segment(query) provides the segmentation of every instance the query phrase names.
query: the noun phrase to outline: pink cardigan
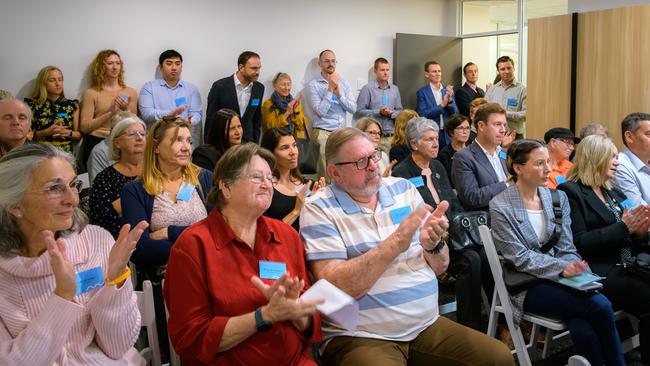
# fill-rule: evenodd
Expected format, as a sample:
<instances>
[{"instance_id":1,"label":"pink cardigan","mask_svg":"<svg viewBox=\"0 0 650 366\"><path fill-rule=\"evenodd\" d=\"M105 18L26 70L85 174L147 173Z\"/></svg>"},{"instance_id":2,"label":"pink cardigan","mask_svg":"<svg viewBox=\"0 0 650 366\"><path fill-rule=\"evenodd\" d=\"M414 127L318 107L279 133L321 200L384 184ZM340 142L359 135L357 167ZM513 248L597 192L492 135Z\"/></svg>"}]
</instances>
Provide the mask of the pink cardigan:
<instances>
[{"instance_id":1,"label":"pink cardigan","mask_svg":"<svg viewBox=\"0 0 650 366\"><path fill-rule=\"evenodd\" d=\"M40 257L33 258L17 256L10 258L0 258L0 365L129 365L143 364L143 360L132 347L140 332L140 315L131 281L127 280L120 290L113 286L92 290L75 297L73 303L54 294L55 280L50 264L50 255L45 251ZM105 274L109 252L114 240L106 230L97 226L89 225L80 233L74 234L65 240L67 256L78 272L101 266Z\"/></svg>"}]
</instances>

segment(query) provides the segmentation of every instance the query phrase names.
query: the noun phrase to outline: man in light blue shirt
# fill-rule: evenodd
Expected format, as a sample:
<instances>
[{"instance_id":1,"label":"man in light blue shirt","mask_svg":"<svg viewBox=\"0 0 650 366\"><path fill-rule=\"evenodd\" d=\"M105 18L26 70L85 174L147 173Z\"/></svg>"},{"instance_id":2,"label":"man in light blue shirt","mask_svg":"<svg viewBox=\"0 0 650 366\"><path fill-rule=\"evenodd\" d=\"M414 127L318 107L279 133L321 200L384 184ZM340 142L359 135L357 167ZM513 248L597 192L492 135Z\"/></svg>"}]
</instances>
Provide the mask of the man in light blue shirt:
<instances>
[{"instance_id":1,"label":"man in light blue shirt","mask_svg":"<svg viewBox=\"0 0 650 366\"><path fill-rule=\"evenodd\" d=\"M200 95L196 86L188 82L181 80L182 66L183 59L180 53L174 50L165 50L159 57L159 66L163 78L151 81L145 83L140 92L139 99L139 110L142 118L149 128L156 121L163 119L165 117L177 117L190 120L193 126L200 126L202 108Z\"/></svg>"},{"instance_id":2,"label":"man in light blue shirt","mask_svg":"<svg viewBox=\"0 0 650 366\"><path fill-rule=\"evenodd\" d=\"M307 90L308 99L316 116L312 119L312 130L311 139L320 144L320 157L318 167L318 175L325 177L325 145L327 138L331 132L346 125L346 116L348 112L352 113L356 112L356 103L353 97L351 88L347 82L336 72L336 56L334 52L330 50L324 50L319 55L319 59L318 63L321 70L321 74L309 82Z\"/></svg>"},{"instance_id":3,"label":"man in light blue shirt","mask_svg":"<svg viewBox=\"0 0 650 366\"><path fill-rule=\"evenodd\" d=\"M625 145L625 149L619 156L618 160L619 164L617 168L614 180L614 184L624 192L629 201L628 210L639 205L650 205L650 114L644 113L632 113L625 117L621 124L622 137Z\"/></svg>"}]
</instances>

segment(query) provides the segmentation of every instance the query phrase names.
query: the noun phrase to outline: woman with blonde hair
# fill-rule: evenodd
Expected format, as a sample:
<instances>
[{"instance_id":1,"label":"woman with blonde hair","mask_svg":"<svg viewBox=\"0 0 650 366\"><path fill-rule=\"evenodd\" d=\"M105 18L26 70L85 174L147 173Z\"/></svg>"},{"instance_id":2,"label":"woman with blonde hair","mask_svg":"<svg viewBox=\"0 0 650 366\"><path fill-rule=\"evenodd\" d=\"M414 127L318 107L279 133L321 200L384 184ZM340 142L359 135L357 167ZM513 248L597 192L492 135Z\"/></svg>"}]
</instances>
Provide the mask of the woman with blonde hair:
<instances>
[{"instance_id":1,"label":"woman with blonde hair","mask_svg":"<svg viewBox=\"0 0 650 366\"><path fill-rule=\"evenodd\" d=\"M406 140L406 128L408 121L415 117L419 117L419 115L415 110L409 109L403 109L397 116L395 120L395 125L394 134L391 141L391 147L389 153L389 159L391 162L395 160L399 163L411 154L411 151Z\"/></svg>"},{"instance_id":2,"label":"woman with blonde hair","mask_svg":"<svg viewBox=\"0 0 650 366\"><path fill-rule=\"evenodd\" d=\"M77 141L82 137L79 128L79 102L75 99L66 99L64 93L63 74L58 67L49 65L42 68L37 75L30 98L24 99L32 111L32 130L34 134L34 140L40 143L50 144L68 153L72 153L72 142Z\"/></svg>"},{"instance_id":3,"label":"woman with blonde hair","mask_svg":"<svg viewBox=\"0 0 650 366\"><path fill-rule=\"evenodd\" d=\"M262 120L264 131L276 127L288 127L291 132L298 138L302 139L306 138L305 130L308 120L304 113L299 97L295 98L291 95L292 81L289 75L283 72L279 72L274 77L272 81L274 91L269 99L264 102L262 106Z\"/></svg>"},{"instance_id":4,"label":"woman with blonde hair","mask_svg":"<svg viewBox=\"0 0 650 366\"><path fill-rule=\"evenodd\" d=\"M84 93L82 97L80 121L80 128L84 135L84 140L81 152L81 161L84 167L93 147L109 135L111 130L110 117L119 110L137 113L137 92L132 88L127 86L124 80L124 67L120 56L115 50L104 50L99 52L93 61L90 68L90 75L91 85Z\"/></svg>"}]
</instances>

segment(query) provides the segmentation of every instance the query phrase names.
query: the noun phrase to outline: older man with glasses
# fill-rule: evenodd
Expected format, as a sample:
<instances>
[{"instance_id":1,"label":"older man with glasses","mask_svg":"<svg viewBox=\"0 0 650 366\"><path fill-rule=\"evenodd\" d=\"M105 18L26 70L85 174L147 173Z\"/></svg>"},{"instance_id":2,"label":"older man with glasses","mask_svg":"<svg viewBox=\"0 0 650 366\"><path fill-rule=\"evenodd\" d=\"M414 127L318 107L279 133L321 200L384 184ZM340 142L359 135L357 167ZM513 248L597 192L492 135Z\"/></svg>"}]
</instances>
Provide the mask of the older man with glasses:
<instances>
[{"instance_id":1,"label":"older man with glasses","mask_svg":"<svg viewBox=\"0 0 650 366\"><path fill-rule=\"evenodd\" d=\"M572 131L566 128L552 128L545 133L544 138L549 154L551 172L548 179L547 186L551 189L556 189L558 185L566 181L566 177L572 165L570 158L575 148L575 145L579 143L581 139L575 136Z\"/></svg>"}]
</instances>

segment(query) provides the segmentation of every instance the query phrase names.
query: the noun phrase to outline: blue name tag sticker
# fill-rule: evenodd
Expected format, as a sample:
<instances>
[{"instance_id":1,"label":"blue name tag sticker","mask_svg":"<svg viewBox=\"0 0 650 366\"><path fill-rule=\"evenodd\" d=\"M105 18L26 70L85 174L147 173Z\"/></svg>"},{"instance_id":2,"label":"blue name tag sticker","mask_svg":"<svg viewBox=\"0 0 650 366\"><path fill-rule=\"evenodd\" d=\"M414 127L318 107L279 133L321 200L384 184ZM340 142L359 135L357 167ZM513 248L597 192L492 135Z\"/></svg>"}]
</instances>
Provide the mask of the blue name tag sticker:
<instances>
[{"instance_id":1,"label":"blue name tag sticker","mask_svg":"<svg viewBox=\"0 0 650 366\"><path fill-rule=\"evenodd\" d=\"M56 114L56 117L59 118L63 118L67 117L68 114L64 112L60 112Z\"/></svg>"},{"instance_id":2,"label":"blue name tag sticker","mask_svg":"<svg viewBox=\"0 0 650 366\"><path fill-rule=\"evenodd\" d=\"M300 194L300 193L304 187L306 185L304 184L300 185L300 186L296 188L296 193ZM311 192L311 189L307 189L306 195L309 196Z\"/></svg>"},{"instance_id":3,"label":"blue name tag sticker","mask_svg":"<svg viewBox=\"0 0 650 366\"><path fill-rule=\"evenodd\" d=\"M251 105L254 106L259 106L260 104L260 99L258 98L253 98L251 101Z\"/></svg>"},{"instance_id":4,"label":"blue name tag sticker","mask_svg":"<svg viewBox=\"0 0 650 366\"><path fill-rule=\"evenodd\" d=\"M334 94L333 93L331 100L333 101L337 101L338 99L336 95Z\"/></svg>"},{"instance_id":5,"label":"blue name tag sticker","mask_svg":"<svg viewBox=\"0 0 650 366\"><path fill-rule=\"evenodd\" d=\"M186 98L184 97L180 97L175 99L175 105L176 107L180 107L182 105L187 104Z\"/></svg>"},{"instance_id":6,"label":"blue name tag sticker","mask_svg":"<svg viewBox=\"0 0 650 366\"><path fill-rule=\"evenodd\" d=\"M286 273L286 264L281 262L259 261L259 277L263 279L277 279Z\"/></svg>"},{"instance_id":7,"label":"blue name tag sticker","mask_svg":"<svg viewBox=\"0 0 650 366\"><path fill-rule=\"evenodd\" d=\"M409 206L405 206L403 207L397 208L390 211L390 215L392 220L394 224L398 224L407 216L412 212L412 208Z\"/></svg>"},{"instance_id":8,"label":"blue name tag sticker","mask_svg":"<svg viewBox=\"0 0 650 366\"><path fill-rule=\"evenodd\" d=\"M566 177L563 175L559 175L555 177L556 182L558 185L563 183L566 182Z\"/></svg>"},{"instance_id":9,"label":"blue name tag sticker","mask_svg":"<svg viewBox=\"0 0 650 366\"><path fill-rule=\"evenodd\" d=\"M507 156L507 153L504 151L500 151L498 155L500 159L506 160Z\"/></svg>"},{"instance_id":10,"label":"blue name tag sticker","mask_svg":"<svg viewBox=\"0 0 650 366\"><path fill-rule=\"evenodd\" d=\"M76 284L77 288L75 296L85 293L104 286L104 279L103 272L101 267L96 267L88 270L76 273Z\"/></svg>"},{"instance_id":11,"label":"blue name tag sticker","mask_svg":"<svg viewBox=\"0 0 650 366\"><path fill-rule=\"evenodd\" d=\"M120 97L124 100L122 101L128 102L128 96L125 94L121 94Z\"/></svg>"},{"instance_id":12,"label":"blue name tag sticker","mask_svg":"<svg viewBox=\"0 0 650 366\"><path fill-rule=\"evenodd\" d=\"M621 204L625 209L626 207L628 211L632 210L634 208L632 204L629 199L625 199Z\"/></svg>"},{"instance_id":13,"label":"blue name tag sticker","mask_svg":"<svg viewBox=\"0 0 650 366\"><path fill-rule=\"evenodd\" d=\"M422 176L418 176L409 179L410 182L415 185L416 188L424 185L424 181Z\"/></svg>"},{"instance_id":14,"label":"blue name tag sticker","mask_svg":"<svg viewBox=\"0 0 650 366\"><path fill-rule=\"evenodd\" d=\"M388 95L382 95L382 105L387 106L389 102Z\"/></svg>"},{"instance_id":15,"label":"blue name tag sticker","mask_svg":"<svg viewBox=\"0 0 650 366\"><path fill-rule=\"evenodd\" d=\"M515 106L515 108L518 104L517 99L513 98L508 98L507 101L507 105L510 106Z\"/></svg>"},{"instance_id":16,"label":"blue name tag sticker","mask_svg":"<svg viewBox=\"0 0 650 366\"><path fill-rule=\"evenodd\" d=\"M195 188L195 186L191 184L183 183L180 188L177 194L176 199L181 201L188 202L189 202L192 194Z\"/></svg>"}]
</instances>

